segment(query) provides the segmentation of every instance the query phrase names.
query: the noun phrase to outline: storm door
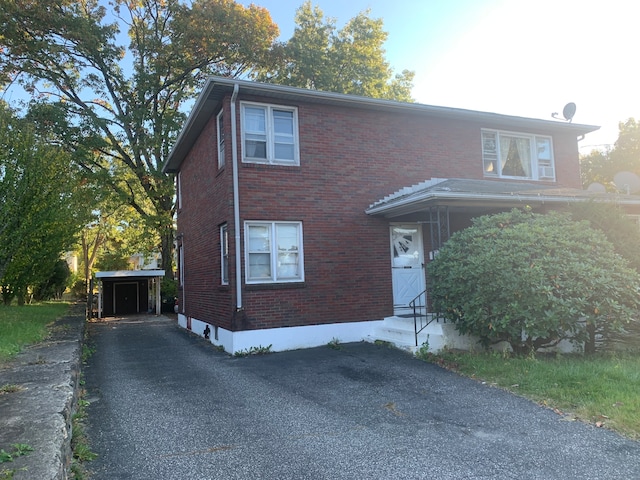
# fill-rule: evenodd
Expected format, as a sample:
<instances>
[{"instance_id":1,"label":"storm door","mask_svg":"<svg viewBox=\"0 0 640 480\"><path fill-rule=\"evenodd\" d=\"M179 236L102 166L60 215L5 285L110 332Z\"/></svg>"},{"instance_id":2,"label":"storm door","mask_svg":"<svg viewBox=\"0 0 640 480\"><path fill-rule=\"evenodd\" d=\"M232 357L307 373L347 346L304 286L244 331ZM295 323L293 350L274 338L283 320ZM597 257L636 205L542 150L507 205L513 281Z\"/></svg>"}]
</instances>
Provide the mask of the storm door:
<instances>
[{"instance_id":1,"label":"storm door","mask_svg":"<svg viewBox=\"0 0 640 480\"><path fill-rule=\"evenodd\" d=\"M424 261L421 228L420 224L405 224L401 225L391 225L390 230L391 244L392 276L394 309L398 311L409 307L409 303L424 291L425 287Z\"/></svg>"}]
</instances>

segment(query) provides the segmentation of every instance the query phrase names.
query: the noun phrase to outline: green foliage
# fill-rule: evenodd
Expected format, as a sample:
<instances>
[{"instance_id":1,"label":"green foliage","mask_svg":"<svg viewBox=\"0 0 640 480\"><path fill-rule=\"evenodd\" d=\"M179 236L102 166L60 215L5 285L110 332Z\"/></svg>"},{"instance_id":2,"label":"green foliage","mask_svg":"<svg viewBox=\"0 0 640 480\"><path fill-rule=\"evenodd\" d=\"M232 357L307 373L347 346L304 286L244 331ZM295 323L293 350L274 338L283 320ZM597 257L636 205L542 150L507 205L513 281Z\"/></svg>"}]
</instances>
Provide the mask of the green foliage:
<instances>
[{"instance_id":1,"label":"green foliage","mask_svg":"<svg viewBox=\"0 0 640 480\"><path fill-rule=\"evenodd\" d=\"M11 111L0 105L0 283L3 287L3 296L6 303L16 296L21 304L25 302L29 287L45 285L59 274L59 260L63 252L70 248L81 225L81 213L84 208L77 200L75 193L79 180L79 172L70 167L68 155L58 147L51 145L36 134L32 124L16 117Z\"/></svg>"},{"instance_id":2,"label":"green foliage","mask_svg":"<svg viewBox=\"0 0 640 480\"><path fill-rule=\"evenodd\" d=\"M593 182L599 182L606 186L608 190L614 192L619 191L613 181L616 173L627 171L640 175L640 122L630 117L624 122L620 122L618 138L613 148L608 148L604 150L595 150L581 158L581 169L582 181L585 188Z\"/></svg>"},{"instance_id":3,"label":"green foliage","mask_svg":"<svg viewBox=\"0 0 640 480\"><path fill-rule=\"evenodd\" d=\"M53 299L60 300L69 283L71 273L68 265L66 261L60 258L56 263L50 277L44 280L40 283L34 286L33 291L33 299L36 301L44 301Z\"/></svg>"},{"instance_id":4,"label":"green foliage","mask_svg":"<svg viewBox=\"0 0 640 480\"><path fill-rule=\"evenodd\" d=\"M254 355L262 355L266 354L271 353L272 344L265 347L261 345L256 347L254 346L247 349L236 351L234 354L235 357L244 357Z\"/></svg>"},{"instance_id":5,"label":"green foliage","mask_svg":"<svg viewBox=\"0 0 640 480\"><path fill-rule=\"evenodd\" d=\"M24 345L35 343L46 338L49 324L66 313L70 306L63 302L47 302L45 303L33 304L22 307L0 305L0 362L10 358L19 352Z\"/></svg>"},{"instance_id":6,"label":"green foliage","mask_svg":"<svg viewBox=\"0 0 640 480\"><path fill-rule=\"evenodd\" d=\"M617 254L601 232L589 227L588 223L571 221L568 215L555 212L545 215L534 214L527 211L513 210L509 212L475 218L472 226L453 235L427 269L431 280L431 297L435 310L441 312L446 319L454 323L459 333L476 335L483 346L488 347L502 341L508 342L514 352L524 353L555 345L563 339L586 343L594 349L596 336L617 330L623 325L636 321L640 305L640 276L628 266L628 262Z\"/></svg>"},{"instance_id":7,"label":"green foliage","mask_svg":"<svg viewBox=\"0 0 640 480\"><path fill-rule=\"evenodd\" d=\"M5 384L0 386L0 395L11 393L15 393L24 390L24 388L16 384Z\"/></svg>"},{"instance_id":8,"label":"green foliage","mask_svg":"<svg viewBox=\"0 0 640 480\"><path fill-rule=\"evenodd\" d=\"M418 359L424 360L426 361L430 359L432 355L433 354L429 351L430 347L428 339L416 350L415 355Z\"/></svg>"},{"instance_id":9,"label":"green foliage","mask_svg":"<svg viewBox=\"0 0 640 480\"><path fill-rule=\"evenodd\" d=\"M167 278L166 276L162 279L161 286L161 307L163 311L173 313L174 309L175 301L178 295L178 282L172 278Z\"/></svg>"},{"instance_id":10,"label":"green foliage","mask_svg":"<svg viewBox=\"0 0 640 480\"><path fill-rule=\"evenodd\" d=\"M254 69L267 67L271 61L272 49L279 32L266 9L253 5L246 7L231 0L153 0L142 2L116 0L112 2L57 0L0 0L0 82L12 80L34 96L32 113L51 140L63 146L91 180L110 186L121 201L131 206L160 240L164 269L170 277L173 242L174 186L172 177L162 174L162 167L185 120L184 108L195 96L208 75L237 76L248 74Z\"/></svg>"},{"instance_id":11,"label":"green foliage","mask_svg":"<svg viewBox=\"0 0 640 480\"><path fill-rule=\"evenodd\" d=\"M100 257L96 263L95 267L100 271L101 271L129 270L129 257L124 255L123 251L114 250L116 251L107 251Z\"/></svg>"},{"instance_id":12,"label":"green foliage","mask_svg":"<svg viewBox=\"0 0 640 480\"><path fill-rule=\"evenodd\" d=\"M553 409L567 420L577 419L613 429L634 439L640 439L640 397L637 393L640 388L640 359L639 355L607 354L590 356L576 355L538 355L534 358L527 356L514 356L493 352L473 353L445 351L431 357L429 361L471 377L512 391Z\"/></svg>"},{"instance_id":13,"label":"green foliage","mask_svg":"<svg viewBox=\"0 0 640 480\"><path fill-rule=\"evenodd\" d=\"M86 425L87 413L86 409L90 404L85 398L87 391L80 389L76 412L72 417L72 436L71 440L72 456L71 471L74 479L79 480L87 477L87 474L84 463L95 460L98 456L90 447L88 438L85 430Z\"/></svg>"},{"instance_id":14,"label":"green foliage","mask_svg":"<svg viewBox=\"0 0 640 480\"><path fill-rule=\"evenodd\" d=\"M616 204L592 201L588 202L574 203L568 208L572 219L588 221L592 227L597 229L602 232L613 245L616 253L625 258L633 268L640 272L640 231L636 222L625 216L625 212Z\"/></svg>"},{"instance_id":15,"label":"green foliage","mask_svg":"<svg viewBox=\"0 0 640 480\"><path fill-rule=\"evenodd\" d=\"M25 456L34 451L34 450L30 445L26 444L17 443L11 445L11 450L8 452L3 449L0 449L0 463L11 462L16 458L21 456Z\"/></svg>"},{"instance_id":16,"label":"green foliage","mask_svg":"<svg viewBox=\"0 0 640 480\"><path fill-rule=\"evenodd\" d=\"M395 75L384 57L385 53L383 45L387 38L387 33L383 31L383 20L369 18L369 11L362 12L348 21L341 30L337 30L334 18L325 18L322 11L308 0L297 10L295 18L296 27L291 39L279 48L280 64L274 71L263 68L257 79L292 86L371 97L407 101L411 101L411 91L414 72L405 70L400 74Z\"/></svg>"}]
</instances>

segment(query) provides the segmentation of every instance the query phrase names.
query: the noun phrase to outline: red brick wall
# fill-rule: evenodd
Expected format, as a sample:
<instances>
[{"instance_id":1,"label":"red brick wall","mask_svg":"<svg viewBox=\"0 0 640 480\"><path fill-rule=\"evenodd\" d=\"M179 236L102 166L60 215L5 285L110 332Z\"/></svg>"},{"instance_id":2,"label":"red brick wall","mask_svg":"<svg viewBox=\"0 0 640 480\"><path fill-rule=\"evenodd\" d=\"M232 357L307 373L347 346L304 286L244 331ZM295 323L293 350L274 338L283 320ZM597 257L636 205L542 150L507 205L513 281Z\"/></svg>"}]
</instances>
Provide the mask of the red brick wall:
<instances>
[{"instance_id":1,"label":"red brick wall","mask_svg":"<svg viewBox=\"0 0 640 480\"><path fill-rule=\"evenodd\" d=\"M229 237L233 239L233 216L231 158L230 141L226 145L226 166L219 170L217 154L216 121L215 114L206 126L192 150L181 166L182 207L178 213L178 242L182 244L185 259L183 286L180 290L179 302L185 314L229 329L234 302L230 286L221 286L220 261L220 242L219 233L220 225L227 222L229 230ZM226 139L231 137L229 125Z\"/></svg>"},{"instance_id":2,"label":"red brick wall","mask_svg":"<svg viewBox=\"0 0 640 480\"><path fill-rule=\"evenodd\" d=\"M226 167L218 172L217 163L216 119L214 115L181 168L182 208L178 216L178 233L183 235L185 262L185 314L231 329L261 328L380 319L393 313L388 222L363 213L370 204L399 189L434 177L482 179L481 128L509 129L507 125L491 125L310 104L298 105L300 166L275 166L239 163L241 234L246 220L301 221L303 226L305 281L301 284L259 285L243 286L244 319L233 321L235 305L234 236L232 190L231 132L230 124L225 125L227 154ZM557 185L580 187L577 147L574 137L554 136ZM220 286L219 224L228 223L230 276L230 286ZM240 144L240 106L238 101L237 131ZM224 107L229 112L229 98ZM551 134L544 131L526 133Z\"/></svg>"}]
</instances>

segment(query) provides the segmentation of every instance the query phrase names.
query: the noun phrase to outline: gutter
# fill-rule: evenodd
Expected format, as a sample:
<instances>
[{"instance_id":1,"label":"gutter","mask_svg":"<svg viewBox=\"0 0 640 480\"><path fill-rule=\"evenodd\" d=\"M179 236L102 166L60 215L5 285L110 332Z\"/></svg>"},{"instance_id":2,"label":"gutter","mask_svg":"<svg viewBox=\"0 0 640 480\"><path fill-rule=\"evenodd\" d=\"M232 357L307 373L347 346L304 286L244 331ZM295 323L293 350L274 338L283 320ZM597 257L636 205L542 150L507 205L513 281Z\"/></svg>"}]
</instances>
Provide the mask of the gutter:
<instances>
[{"instance_id":1,"label":"gutter","mask_svg":"<svg viewBox=\"0 0 640 480\"><path fill-rule=\"evenodd\" d=\"M238 169L237 146L236 109L236 101L239 90L239 83L234 83L230 106L231 110L231 137L232 159L233 183L234 222L235 242L234 241L235 248L236 296L236 312L243 309L242 295L241 252L240 243L240 223L239 200L239 174Z\"/></svg>"}]
</instances>

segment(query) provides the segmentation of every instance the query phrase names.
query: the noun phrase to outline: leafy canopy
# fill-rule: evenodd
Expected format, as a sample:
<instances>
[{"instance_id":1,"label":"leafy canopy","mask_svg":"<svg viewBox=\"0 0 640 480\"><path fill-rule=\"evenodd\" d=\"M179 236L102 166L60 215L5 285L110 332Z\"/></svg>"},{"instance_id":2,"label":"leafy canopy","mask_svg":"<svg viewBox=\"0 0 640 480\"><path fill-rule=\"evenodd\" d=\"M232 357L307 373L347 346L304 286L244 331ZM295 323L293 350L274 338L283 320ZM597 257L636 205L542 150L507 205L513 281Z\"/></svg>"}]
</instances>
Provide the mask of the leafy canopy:
<instances>
[{"instance_id":1,"label":"leafy canopy","mask_svg":"<svg viewBox=\"0 0 640 480\"><path fill-rule=\"evenodd\" d=\"M6 106L0 105L0 280L6 300L17 294L23 301L27 289L47 281L53 273L62 254L72 246L75 236L82 224L87 209L81 202L78 194L82 180L77 169L71 168L69 155L59 147L50 144L35 134L33 126L25 120L17 118Z\"/></svg>"},{"instance_id":2,"label":"leafy canopy","mask_svg":"<svg viewBox=\"0 0 640 480\"><path fill-rule=\"evenodd\" d=\"M306 1L297 11L295 17L296 28L291 39L279 47L280 62L274 70L263 69L257 77L261 80L297 87L403 101L411 101L411 91L414 72L406 70L394 76L393 72L385 58L384 44L388 35L383 29L383 20L370 18L368 10L350 19L342 29L337 30L335 18L325 18L321 8L312 5L311 1Z\"/></svg>"},{"instance_id":3,"label":"leafy canopy","mask_svg":"<svg viewBox=\"0 0 640 480\"><path fill-rule=\"evenodd\" d=\"M583 187L588 187L591 183L596 182L603 184L610 191L614 192L619 190L613 180L616 173L627 171L640 175L640 122L630 117L624 122L620 122L618 138L612 149L594 150L589 154L581 158L581 168Z\"/></svg>"},{"instance_id":4,"label":"leafy canopy","mask_svg":"<svg viewBox=\"0 0 640 480\"><path fill-rule=\"evenodd\" d=\"M515 210L476 218L472 226L453 235L427 269L432 283L430 293L434 308L455 325L459 333L475 335L485 348L502 341L508 342L514 352L523 353L554 345L564 338L578 342L590 341L589 335L608 329L614 329L635 320L640 309L640 277L614 249L602 232L593 229L585 221L572 221L568 215L555 212L546 215L536 214L526 211Z\"/></svg>"},{"instance_id":5,"label":"leafy canopy","mask_svg":"<svg viewBox=\"0 0 640 480\"><path fill-rule=\"evenodd\" d=\"M207 75L239 76L270 63L272 46L279 32L266 9L253 5L245 7L230 0L149 0L139 1L117 0L107 3L96 0L0 0L0 80L20 83L41 105L31 110L51 138L74 154L74 160L89 174L109 186L143 218L149 227L156 231L162 249L163 267L171 276L173 203L174 189L172 179L160 171L185 119L185 104L193 99Z\"/></svg>"},{"instance_id":6,"label":"leafy canopy","mask_svg":"<svg viewBox=\"0 0 640 480\"><path fill-rule=\"evenodd\" d=\"M112 0L0 0L0 85L20 85L33 96L28 114L41 135L70 152L89 180L109 187L140 216L160 247L164 271L171 277L173 252L174 187L172 178L162 173L161 169L186 119L185 112L209 75L266 79L289 85L409 101L413 71L394 76L385 59L383 45L387 35L382 29L382 21L371 19L363 12L337 32L333 19L325 21L320 10L307 2L299 10L296 19L298 26L292 39L282 45L275 42L280 32L266 9L252 4L246 7L232 0Z\"/></svg>"}]
</instances>

